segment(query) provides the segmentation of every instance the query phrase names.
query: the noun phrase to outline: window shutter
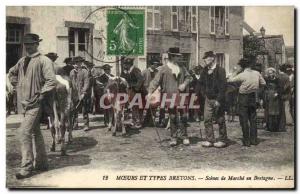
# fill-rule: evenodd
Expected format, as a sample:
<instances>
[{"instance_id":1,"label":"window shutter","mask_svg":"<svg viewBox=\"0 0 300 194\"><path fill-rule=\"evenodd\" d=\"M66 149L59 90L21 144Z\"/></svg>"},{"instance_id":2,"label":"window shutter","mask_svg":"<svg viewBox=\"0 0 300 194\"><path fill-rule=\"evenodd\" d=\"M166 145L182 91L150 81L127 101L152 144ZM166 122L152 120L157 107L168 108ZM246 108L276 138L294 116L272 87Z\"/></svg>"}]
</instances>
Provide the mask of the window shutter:
<instances>
[{"instance_id":1,"label":"window shutter","mask_svg":"<svg viewBox=\"0 0 300 194\"><path fill-rule=\"evenodd\" d=\"M225 35L229 35L229 8L227 5L225 8Z\"/></svg>"},{"instance_id":2,"label":"window shutter","mask_svg":"<svg viewBox=\"0 0 300 194\"><path fill-rule=\"evenodd\" d=\"M155 6L153 10L153 18L154 24L153 26L155 30L159 30L161 27L160 11L160 7L156 6Z\"/></svg>"},{"instance_id":3,"label":"window shutter","mask_svg":"<svg viewBox=\"0 0 300 194\"><path fill-rule=\"evenodd\" d=\"M151 30L153 29L153 6L149 6L148 8L147 6L147 28Z\"/></svg>"},{"instance_id":4,"label":"window shutter","mask_svg":"<svg viewBox=\"0 0 300 194\"><path fill-rule=\"evenodd\" d=\"M59 53L59 58L56 60L59 62L63 62L63 60L67 57L69 57L69 48L68 31L68 27L56 27L56 42L57 48L56 48L58 55Z\"/></svg>"},{"instance_id":5,"label":"window shutter","mask_svg":"<svg viewBox=\"0 0 300 194\"><path fill-rule=\"evenodd\" d=\"M93 50L92 48L93 52L93 59L92 59L94 64L96 65L100 65L101 64L99 60L104 60L104 51L102 50L103 46L103 44L101 36L101 31L99 30L93 30Z\"/></svg>"},{"instance_id":6,"label":"window shutter","mask_svg":"<svg viewBox=\"0 0 300 194\"><path fill-rule=\"evenodd\" d=\"M214 6L210 6L209 11L209 24L210 32L211 34L215 34L215 8Z\"/></svg>"}]
</instances>

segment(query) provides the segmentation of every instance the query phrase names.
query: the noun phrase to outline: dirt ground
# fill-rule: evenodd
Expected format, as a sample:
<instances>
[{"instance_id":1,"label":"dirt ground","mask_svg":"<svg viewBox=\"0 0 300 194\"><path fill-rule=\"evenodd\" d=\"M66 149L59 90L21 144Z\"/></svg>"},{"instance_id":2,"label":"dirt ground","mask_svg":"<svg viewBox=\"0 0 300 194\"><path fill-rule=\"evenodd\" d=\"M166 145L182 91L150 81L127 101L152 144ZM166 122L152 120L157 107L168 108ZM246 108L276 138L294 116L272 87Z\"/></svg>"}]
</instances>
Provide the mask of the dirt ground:
<instances>
[{"instance_id":1,"label":"dirt ground","mask_svg":"<svg viewBox=\"0 0 300 194\"><path fill-rule=\"evenodd\" d=\"M15 175L20 165L21 159L20 150L17 138L19 124L21 115L12 115L7 118L6 141L6 151L7 187L17 187L44 186L42 185L36 185L36 180L42 180L44 185L47 185L47 180L53 179L53 177L59 178L60 174L65 174L79 170L86 171L93 169L124 171L134 171L138 169L168 170L174 171L181 170L187 171L196 169L215 170L257 170L276 171L283 168L293 169L294 165L294 126L287 126L287 132L273 133L262 130L258 130L260 145L248 147L243 147L241 141L242 134L237 117L235 122L231 123L227 122L227 129L230 142L228 147L220 149L214 148L205 148L201 147L201 133L204 138L204 128L203 123L192 122L188 128L188 132L191 142L191 146L186 146L180 145L176 147L169 147L169 132L163 128L157 128L162 142L159 144L159 138L154 128L145 128L139 131L130 129L128 137L112 137L111 132L107 131L99 117L99 116L92 118L91 126L92 130L85 132L82 130L77 130L73 132L74 139L73 143L68 145L67 156L60 156L60 152L50 152L51 138L50 130L46 130L44 125L42 132L46 142L46 146L50 167L49 171L34 175L34 176L25 180L16 180Z\"/></svg>"}]
</instances>

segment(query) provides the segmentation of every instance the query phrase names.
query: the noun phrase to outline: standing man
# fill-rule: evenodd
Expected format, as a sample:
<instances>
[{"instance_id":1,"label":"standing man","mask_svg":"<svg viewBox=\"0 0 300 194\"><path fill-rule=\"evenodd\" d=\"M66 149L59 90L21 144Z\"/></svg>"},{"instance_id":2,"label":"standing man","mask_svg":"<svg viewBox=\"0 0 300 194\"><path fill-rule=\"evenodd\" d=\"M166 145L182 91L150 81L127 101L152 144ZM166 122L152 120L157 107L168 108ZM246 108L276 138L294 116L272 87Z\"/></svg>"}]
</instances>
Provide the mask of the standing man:
<instances>
[{"instance_id":1,"label":"standing man","mask_svg":"<svg viewBox=\"0 0 300 194\"><path fill-rule=\"evenodd\" d=\"M74 58L74 68L70 73L70 77L72 85L73 91L74 91L72 97L74 106L82 107L83 116L84 122L84 131L88 131L89 129L89 114L88 116L89 111L88 102L88 95L89 97L91 90L90 92L89 79L88 72L83 66L84 59L79 56ZM78 117L78 113L76 111L75 115L75 119L76 121Z\"/></svg>"},{"instance_id":2,"label":"standing man","mask_svg":"<svg viewBox=\"0 0 300 194\"><path fill-rule=\"evenodd\" d=\"M26 34L23 39L23 42L27 55L19 60L18 63L9 70L9 76L17 76L18 80L17 91L18 89L18 100L21 105L21 109L24 116L19 129L21 146L22 162L20 171L16 175L17 180L32 176L34 170L39 171L44 171L48 169L48 164L44 141L43 137L40 130L40 120L45 101L45 97L51 93L55 89L57 82L56 82L54 70L51 61L45 56L39 53L38 48L40 40L42 41L37 34Z\"/></svg>"},{"instance_id":3,"label":"standing man","mask_svg":"<svg viewBox=\"0 0 300 194\"><path fill-rule=\"evenodd\" d=\"M63 74L69 77L70 76L70 72L74 69L73 63L74 65L73 59L72 57L68 57L66 58L65 58L63 62L66 64L63 68L64 73Z\"/></svg>"},{"instance_id":4,"label":"standing man","mask_svg":"<svg viewBox=\"0 0 300 194\"><path fill-rule=\"evenodd\" d=\"M86 61L85 60L85 64L87 68L89 80L89 91L90 89L89 95L86 99L87 103L86 105L89 113L93 113L93 108L95 99L94 88L95 84L95 80L93 74L94 68L94 64L92 62Z\"/></svg>"},{"instance_id":5,"label":"standing man","mask_svg":"<svg viewBox=\"0 0 300 194\"><path fill-rule=\"evenodd\" d=\"M185 109L179 109L179 102L181 101L179 93L186 91L188 86L191 81L191 77L186 68L180 67L178 63L182 55L177 47L169 48L168 53L168 59L166 60L166 64L161 67L155 77L150 84L148 92L148 101L153 93L160 85L162 94L168 97L168 100L170 100L170 96L173 102L173 96L176 96L174 103L166 104L166 106L161 108L165 108L168 106L169 115L170 119L170 123L171 137L170 146L176 146L179 142L179 140L183 140L183 145L189 145L190 143L187 133L186 127L187 119L186 114L184 114Z\"/></svg>"},{"instance_id":6,"label":"standing man","mask_svg":"<svg viewBox=\"0 0 300 194\"><path fill-rule=\"evenodd\" d=\"M121 73L121 77L126 78L124 79L128 82L129 88L129 101L131 101L135 94L139 93L142 94L142 88L144 79L142 75L141 70L133 65L134 59L132 58L125 58L124 61L124 69L127 73L124 73L124 71ZM139 129L143 126L141 124L142 120L142 117L143 109L141 109L140 110L139 105L134 105L132 108L132 112L133 122L134 128Z\"/></svg>"},{"instance_id":7,"label":"standing man","mask_svg":"<svg viewBox=\"0 0 300 194\"><path fill-rule=\"evenodd\" d=\"M290 81L289 77L286 73L287 65L285 64L283 64L279 66L279 70L278 77L280 89L281 94L280 103L280 113L279 120L280 118L279 125L279 131L282 132L286 131L286 118L285 107L290 96L291 87L290 86Z\"/></svg>"},{"instance_id":8,"label":"standing man","mask_svg":"<svg viewBox=\"0 0 300 194\"><path fill-rule=\"evenodd\" d=\"M205 129L206 133L206 141L202 142L202 147L210 147L215 146L213 147L221 148L226 146L227 136L227 132L226 130L224 106L225 100L226 78L226 74L224 68L217 65L215 59L216 57L213 51L209 51L204 53L204 57L203 58L206 65L200 77L200 83L203 91L205 95L204 120ZM213 121L214 117L219 127L219 139L217 142L214 135L213 125Z\"/></svg>"},{"instance_id":9,"label":"standing man","mask_svg":"<svg viewBox=\"0 0 300 194\"><path fill-rule=\"evenodd\" d=\"M103 74L99 76L98 80L102 86L103 90L102 96L110 91L104 91L108 84L110 78L115 77L111 74L111 70L112 66L108 64L104 64L102 67L103 71ZM113 123L109 121L112 119L113 119L113 108L111 107L107 109L104 109L104 125L107 126L108 126L108 130L112 130L111 129L112 126L109 124ZM104 100L104 104L107 106L111 103L109 99L108 98ZM99 100L100 102L100 99Z\"/></svg>"},{"instance_id":10,"label":"standing man","mask_svg":"<svg viewBox=\"0 0 300 194\"><path fill-rule=\"evenodd\" d=\"M145 95L147 95L147 92L149 88L151 82L154 78L157 72L157 68L159 65L159 61L156 59L152 59L150 62L150 67L146 69L142 72L142 76L144 77L144 84L143 84L145 92ZM146 110L146 114L144 120L144 126L154 127L154 124L155 120L153 120L153 116L155 115L155 108L150 107Z\"/></svg>"},{"instance_id":11,"label":"standing man","mask_svg":"<svg viewBox=\"0 0 300 194\"><path fill-rule=\"evenodd\" d=\"M294 84L294 70L292 65L290 64L288 64L287 67L286 72L289 77L290 83L290 91L289 106L289 110L292 117L294 123L294 110L295 112L294 106L294 102L295 98L293 97L295 97L294 90L295 85Z\"/></svg>"},{"instance_id":12,"label":"standing man","mask_svg":"<svg viewBox=\"0 0 300 194\"><path fill-rule=\"evenodd\" d=\"M191 72L192 81L189 88L190 96L191 96L194 92L197 98L196 103L196 104L201 106L200 107L199 109L190 109L189 112L189 120L191 121L195 121L199 122L201 117L203 116L203 112L202 110L203 108L202 103L204 106L203 99L201 92L200 83L199 83L201 72L202 71L201 68L203 68L199 65L196 65Z\"/></svg>"},{"instance_id":13,"label":"standing man","mask_svg":"<svg viewBox=\"0 0 300 194\"><path fill-rule=\"evenodd\" d=\"M250 69L251 64L255 65L255 62L248 59L241 59L239 64L244 72L238 73L238 71L235 72L229 77L228 82L233 82L241 84L239 88L238 102L239 112L239 118L243 133L243 145L250 147L250 145L256 145L259 143L257 138L256 117L256 96L258 91L260 87L267 85L261 74L257 71ZM250 123L250 129L248 123Z\"/></svg>"}]
</instances>

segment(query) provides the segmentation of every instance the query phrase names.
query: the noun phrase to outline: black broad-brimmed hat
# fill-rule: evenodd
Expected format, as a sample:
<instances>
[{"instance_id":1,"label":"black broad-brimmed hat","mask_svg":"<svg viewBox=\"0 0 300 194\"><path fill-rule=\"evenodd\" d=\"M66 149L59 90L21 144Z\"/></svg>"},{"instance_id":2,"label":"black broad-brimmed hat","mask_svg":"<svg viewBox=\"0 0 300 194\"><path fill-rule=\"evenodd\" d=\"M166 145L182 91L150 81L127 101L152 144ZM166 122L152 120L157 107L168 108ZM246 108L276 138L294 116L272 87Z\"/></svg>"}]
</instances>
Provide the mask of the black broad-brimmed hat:
<instances>
[{"instance_id":1,"label":"black broad-brimmed hat","mask_svg":"<svg viewBox=\"0 0 300 194\"><path fill-rule=\"evenodd\" d=\"M73 58L73 62L84 62L85 60L80 56L75 57Z\"/></svg>"},{"instance_id":2,"label":"black broad-brimmed hat","mask_svg":"<svg viewBox=\"0 0 300 194\"><path fill-rule=\"evenodd\" d=\"M104 65L100 67L105 70L107 69L107 70L112 68L112 66L108 64L104 64Z\"/></svg>"},{"instance_id":3,"label":"black broad-brimmed hat","mask_svg":"<svg viewBox=\"0 0 300 194\"><path fill-rule=\"evenodd\" d=\"M31 33L27 33L29 34L25 34L23 38L23 42L24 44L28 44L37 43L42 41L43 40L39 38L39 35Z\"/></svg>"},{"instance_id":4,"label":"black broad-brimmed hat","mask_svg":"<svg viewBox=\"0 0 300 194\"><path fill-rule=\"evenodd\" d=\"M65 58L63 62L67 64L70 64L72 62L72 58L70 57L66 57L68 58Z\"/></svg>"},{"instance_id":5,"label":"black broad-brimmed hat","mask_svg":"<svg viewBox=\"0 0 300 194\"><path fill-rule=\"evenodd\" d=\"M177 47L171 47L170 49L169 47L168 54L181 56L183 54L180 53L180 49Z\"/></svg>"},{"instance_id":6,"label":"black broad-brimmed hat","mask_svg":"<svg viewBox=\"0 0 300 194\"><path fill-rule=\"evenodd\" d=\"M57 59L58 57L57 53L51 52L48 53L44 56L46 56L51 59Z\"/></svg>"},{"instance_id":7,"label":"black broad-brimmed hat","mask_svg":"<svg viewBox=\"0 0 300 194\"><path fill-rule=\"evenodd\" d=\"M208 51L204 53L204 55L202 59L205 59L209 57L215 57L215 53L212 51Z\"/></svg>"},{"instance_id":8,"label":"black broad-brimmed hat","mask_svg":"<svg viewBox=\"0 0 300 194\"><path fill-rule=\"evenodd\" d=\"M133 63L134 59L132 58L125 58L124 60L124 64L127 65L133 65Z\"/></svg>"},{"instance_id":9,"label":"black broad-brimmed hat","mask_svg":"<svg viewBox=\"0 0 300 194\"><path fill-rule=\"evenodd\" d=\"M89 61L85 61L84 63L88 66L92 67L93 66L95 65L93 63Z\"/></svg>"}]
</instances>

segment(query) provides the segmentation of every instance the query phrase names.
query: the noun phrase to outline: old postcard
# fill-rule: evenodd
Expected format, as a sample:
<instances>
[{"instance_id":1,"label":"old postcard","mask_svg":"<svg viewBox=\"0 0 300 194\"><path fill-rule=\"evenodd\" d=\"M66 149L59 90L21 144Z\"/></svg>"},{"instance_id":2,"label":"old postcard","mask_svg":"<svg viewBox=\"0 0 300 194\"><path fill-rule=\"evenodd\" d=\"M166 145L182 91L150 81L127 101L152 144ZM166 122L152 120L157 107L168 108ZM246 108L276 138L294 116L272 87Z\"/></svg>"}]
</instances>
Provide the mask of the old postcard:
<instances>
[{"instance_id":1,"label":"old postcard","mask_svg":"<svg viewBox=\"0 0 300 194\"><path fill-rule=\"evenodd\" d=\"M6 188L13 188L145 188L233 188L268 188L295 189L295 100L294 85L295 11L293 6L200 6L6 6Z\"/></svg>"}]
</instances>

